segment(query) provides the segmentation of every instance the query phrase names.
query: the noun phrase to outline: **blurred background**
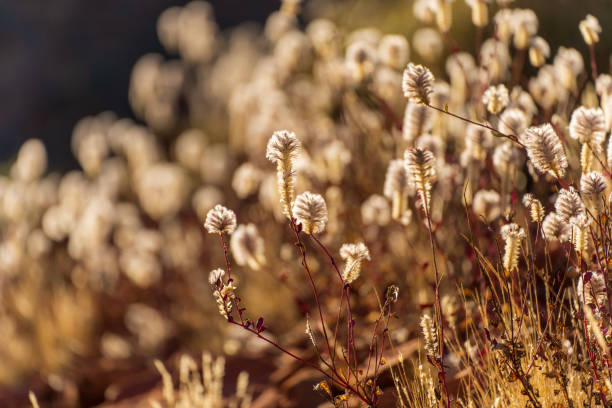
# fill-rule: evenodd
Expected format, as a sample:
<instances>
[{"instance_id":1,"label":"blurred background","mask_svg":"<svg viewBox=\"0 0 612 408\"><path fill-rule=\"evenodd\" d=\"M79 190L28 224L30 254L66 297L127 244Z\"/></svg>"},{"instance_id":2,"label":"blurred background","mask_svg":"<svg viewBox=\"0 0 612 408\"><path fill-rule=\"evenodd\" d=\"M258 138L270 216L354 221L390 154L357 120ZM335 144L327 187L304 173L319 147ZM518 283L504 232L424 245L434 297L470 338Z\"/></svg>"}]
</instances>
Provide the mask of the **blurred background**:
<instances>
[{"instance_id":1,"label":"blurred background","mask_svg":"<svg viewBox=\"0 0 612 408\"><path fill-rule=\"evenodd\" d=\"M120 116L132 116L128 102L127 91L132 67L139 57L148 52L162 52L162 47L157 39L155 23L161 12L168 7L184 5L188 1L156 0L139 1L133 0L86 1L60 0L51 2L29 1L0 1L0 92L3 96L0 112L0 162L14 157L20 145L29 138L40 138L46 143L51 167L60 170L75 168L77 163L70 151L70 140L73 126L82 117L111 109ZM211 0L217 23L223 29L248 21L263 23L268 15L280 6L280 0Z\"/></svg>"},{"instance_id":2,"label":"blurred background","mask_svg":"<svg viewBox=\"0 0 612 408\"><path fill-rule=\"evenodd\" d=\"M0 92L3 96L0 112L0 162L14 157L20 145L29 138L40 138L46 143L51 167L60 170L75 168L77 163L70 151L69 144L73 126L81 117L112 109L119 117L132 116L127 96L130 72L138 58L147 52L163 52L155 31L155 23L162 10L174 5L183 5L188 1L154 0L143 1L129 0L87 1L60 0L51 2L27 1L0 1ZM316 0L306 2L306 14L327 14L346 27L354 28L369 24L382 27L384 31L408 34L414 30L409 0ZM540 18L541 32L551 39L551 48L555 49L561 44L574 47L582 45L577 26L585 9L598 16L603 27L612 22L612 3L608 0L588 0L577 2L573 0L517 0L514 6L532 8ZM268 15L279 7L281 0L210 0L219 28L226 29L246 21L263 23ZM472 37L468 9L462 4L454 9L458 12L454 29L460 34L459 39ZM608 55L601 53L597 56L600 67L609 67ZM604 36L599 50L609 49L612 39Z\"/></svg>"},{"instance_id":3,"label":"blurred background","mask_svg":"<svg viewBox=\"0 0 612 408\"><path fill-rule=\"evenodd\" d=\"M218 315L207 277L208 271L226 263L217 236L206 234L201 223L209 209L219 202L236 211L242 233L231 248L241 289L253 317L265 315L270 334L301 350L311 350L304 332L309 290L299 268L279 205L274 168L265 157L266 143L274 130L293 129L312 155L301 164L297 190L324 193L330 213L325 239L336 251L342 243L363 240L372 248L372 263L356 290L356 312L369 324L376 318L376 297L370 292L397 283L403 296L396 340L404 347L418 336L419 306L433 303L425 274L408 275L405 270L425 270L430 258L423 230L389 222L388 203L382 195L385 170L393 156L395 130L358 85L348 80L347 45L388 34L400 34L411 44L410 60L425 63L444 80L444 62L449 53L439 36L415 21L412 0L305 0L299 16L280 10L281 0L207 0L210 5L166 0L59 0L51 2L0 0L0 311L0 407L27 407L27 391L34 390L45 407L80 407L117 403L148 391L158 397L160 376L151 362L159 357L175 375L180 352L195 356L204 350L227 355L227 388L232 394L239 370L250 371L253 393L265 396L293 366L239 331L232 331ZM533 9L540 21L537 33L548 40L554 56L559 46L574 47L589 61L577 24L589 13L597 16L605 32L595 51L600 72L610 72L612 11L610 0L515 1L512 7ZM401 115L407 105L400 86L404 61L393 68L378 66L372 85L389 100L391 114ZM464 50L473 55L477 43L468 5L458 0L453 5L453 23L449 36ZM312 392L313 378L298 377L285 386L285 406L315 407L322 400ZM454 239L453 222L441 235L453 250L448 265L465 261L465 251ZM438 49L413 41L418 28ZM328 259L312 257L313 272L323 270ZM337 298L328 291L324 307L338 310ZM451 135L463 144L465 128L454 127ZM321 288L330 288L330 276L316 275ZM462 191L458 179L457 186L439 183L439 190ZM319 17L330 21L313 28L311 22ZM494 29L490 22L482 36L489 39ZM526 65L525 80L537 72ZM257 255L247 262L244 247ZM457 218L464 223L462 211L452 211ZM149 406L147 393L139 406Z\"/></svg>"}]
</instances>

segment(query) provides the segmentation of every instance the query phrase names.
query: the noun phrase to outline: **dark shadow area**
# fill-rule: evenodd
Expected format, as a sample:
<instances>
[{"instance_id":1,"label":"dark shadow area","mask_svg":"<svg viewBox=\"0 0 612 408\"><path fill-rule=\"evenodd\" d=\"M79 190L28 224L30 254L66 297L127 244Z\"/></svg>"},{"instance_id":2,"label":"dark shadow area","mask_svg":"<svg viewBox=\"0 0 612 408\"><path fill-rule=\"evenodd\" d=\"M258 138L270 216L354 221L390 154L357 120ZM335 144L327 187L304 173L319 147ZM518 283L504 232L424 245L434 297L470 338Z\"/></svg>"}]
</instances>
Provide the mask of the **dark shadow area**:
<instances>
[{"instance_id":1,"label":"dark shadow area","mask_svg":"<svg viewBox=\"0 0 612 408\"><path fill-rule=\"evenodd\" d=\"M70 151L70 138L74 124L82 117L111 109L120 116L131 116L127 95L130 72L135 61L145 53L162 51L155 32L155 23L160 13L169 6L186 4L188 1L154 0L110 0L104 1L62 0L44 2L30 1L0 1L0 94L2 98L0 113L0 162L10 159L25 140L36 137L42 139L47 147L51 168L66 169L75 167L76 163ZM234 26L245 21L263 22L269 13L279 6L280 0L210 0L218 23L222 29Z\"/></svg>"}]
</instances>

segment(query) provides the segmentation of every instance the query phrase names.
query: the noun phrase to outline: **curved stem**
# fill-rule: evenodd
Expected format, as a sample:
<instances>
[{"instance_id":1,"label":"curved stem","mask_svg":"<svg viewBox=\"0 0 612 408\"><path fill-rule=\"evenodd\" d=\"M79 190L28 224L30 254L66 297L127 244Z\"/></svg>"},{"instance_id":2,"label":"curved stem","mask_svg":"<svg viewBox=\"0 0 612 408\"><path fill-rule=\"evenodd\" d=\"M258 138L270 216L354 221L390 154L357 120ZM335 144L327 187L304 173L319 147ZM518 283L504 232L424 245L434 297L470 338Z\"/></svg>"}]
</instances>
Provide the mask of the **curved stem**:
<instances>
[{"instance_id":1,"label":"curved stem","mask_svg":"<svg viewBox=\"0 0 612 408\"><path fill-rule=\"evenodd\" d=\"M300 239L298 230L294 220L292 218L291 223L291 227L295 235L296 239L296 245L299 249L302 259L302 265L308 277L315 299L325 340L327 349L331 359L332 354L324 317L323 316L322 309L317 290L310 270L306 258L306 253L304 247L304 245ZM322 359L329 368L335 371L335 364L332 358L331 368L327 362L326 362Z\"/></svg>"},{"instance_id":2,"label":"curved stem","mask_svg":"<svg viewBox=\"0 0 612 408\"><path fill-rule=\"evenodd\" d=\"M524 148L527 147L517 139L519 138L515 135L506 134L502 132L497 129L483 123L477 122L464 117L441 108L432 105L428 103L425 103L425 106L458 119L474 125L482 127L487 129L498 134L503 137L506 138Z\"/></svg>"},{"instance_id":3,"label":"curved stem","mask_svg":"<svg viewBox=\"0 0 612 408\"><path fill-rule=\"evenodd\" d=\"M333 268L336 272L343 286L346 297L347 313L347 357L347 364L350 366L350 355L352 350L354 358L355 372L357 372L357 365L356 348L354 342L354 324L352 315L352 311L350 303L350 285L346 284L332 254L329 251L325 245L313 234L311 234L311 238L315 241L320 248L328 257ZM349 371L347 375L350 377L350 368L349 366Z\"/></svg>"},{"instance_id":4,"label":"curved stem","mask_svg":"<svg viewBox=\"0 0 612 408\"><path fill-rule=\"evenodd\" d=\"M334 373L336 377L329 374L314 364L294 354L277 343L251 328L243 325L233 320L228 320L229 323L239 326L263 340L277 349L303 364L309 366L322 374L327 378L341 387L349 390L362 401L367 404L371 404L371 402L364 396L356 390L349 384L341 379L341 378L338 374Z\"/></svg>"}]
</instances>

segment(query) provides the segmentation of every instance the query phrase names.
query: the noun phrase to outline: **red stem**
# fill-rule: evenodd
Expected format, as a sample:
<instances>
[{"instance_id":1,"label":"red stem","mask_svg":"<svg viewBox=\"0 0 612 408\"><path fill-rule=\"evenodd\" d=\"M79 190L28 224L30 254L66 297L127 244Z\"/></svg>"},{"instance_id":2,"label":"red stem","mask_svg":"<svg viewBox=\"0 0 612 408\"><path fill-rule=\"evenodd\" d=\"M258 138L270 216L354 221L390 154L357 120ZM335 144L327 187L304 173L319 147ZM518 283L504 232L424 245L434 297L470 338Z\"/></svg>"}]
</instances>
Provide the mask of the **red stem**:
<instances>
[{"instance_id":1,"label":"red stem","mask_svg":"<svg viewBox=\"0 0 612 408\"><path fill-rule=\"evenodd\" d=\"M356 348L354 342L354 328L352 311L350 303L350 285L346 284L338 268L334 258L327 248L325 246L315 235L311 235L312 239L316 242L321 249L326 254L330 261L333 268L336 272L343 286L346 293L347 316L348 322L347 327L348 331L347 338L347 345L349 361L346 362L350 365L350 357L351 347L354 355L355 372L357 372L357 367ZM350 369L348 374L350 377Z\"/></svg>"},{"instance_id":2,"label":"red stem","mask_svg":"<svg viewBox=\"0 0 612 408\"><path fill-rule=\"evenodd\" d=\"M291 221L291 226L294 233L297 241L296 246L298 247L302 257L302 265L307 275L312 288L320 319L324 336L325 337L326 345L330 358L332 355L331 348L322 311L322 309L317 290L310 270L307 263L306 257L306 253L304 248L304 244L300 241L299 233L296 225L293 219ZM325 363L329 368L335 371L334 361L332 359L332 367L329 367L329 364Z\"/></svg>"},{"instance_id":3,"label":"red stem","mask_svg":"<svg viewBox=\"0 0 612 408\"><path fill-rule=\"evenodd\" d=\"M513 135L509 135L502 132L488 125L474 121L469 119L453 113L444 109L439 108L425 102L425 106L451 116L461 120L487 129L500 135L505 138L506 138L524 148L527 147L519 141L517 136Z\"/></svg>"},{"instance_id":4,"label":"red stem","mask_svg":"<svg viewBox=\"0 0 612 408\"><path fill-rule=\"evenodd\" d=\"M319 367L312 363L303 359L284 348L275 342L262 335L256 330L245 326L233 320L228 320L229 323L239 326L253 334L279 350L305 365L306 365L318 371L331 381L350 391L366 404L371 404L371 401L370 401L341 378L338 374L334 372L337 378L331 375L330 375Z\"/></svg>"}]
</instances>

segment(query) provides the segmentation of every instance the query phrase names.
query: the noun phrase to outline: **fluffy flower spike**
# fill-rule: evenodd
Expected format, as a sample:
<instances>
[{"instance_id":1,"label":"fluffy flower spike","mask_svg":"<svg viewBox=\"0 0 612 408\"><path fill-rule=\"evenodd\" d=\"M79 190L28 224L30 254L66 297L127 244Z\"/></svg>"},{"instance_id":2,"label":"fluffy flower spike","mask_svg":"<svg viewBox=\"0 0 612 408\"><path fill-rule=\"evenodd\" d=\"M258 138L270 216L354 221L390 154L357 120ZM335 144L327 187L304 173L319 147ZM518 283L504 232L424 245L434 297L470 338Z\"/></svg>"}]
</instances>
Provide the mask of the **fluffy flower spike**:
<instances>
[{"instance_id":1,"label":"fluffy flower spike","mask_svg":"<svg viewBox=\"0 0 612 408\"><path fill-rule=\"evenodd\" d=\"M236 229L236 216L234 212L221 205L217 205L210 210L207 214L204 226L209 233L215 233L219 234L226 233L231 234Z\"/></svg>"},{"instance_id":2,"label":"fluffy flower spike","mask_svg":"<svg viewBox=\"0 0 612 408\"><path fill-rule=\"evenodd\" d=\"M295 160L300 151L301 145L294 132L283 130L274 132L267 145L266 157L277 165L277 176L278 186L283 213L289 218L293 217L291 207L295 197Z\"/></svg>"},{"instance_id":3,"label":"fluffy flower spike","mask_svg":"<svg viewBox=\"0 0 612 408\"><path fill-rule=\"evenodd\" d=\"M404 71L403 76L403 81L402 83L404 95L408 98L420 103L429 104L430 100L430 95L433 91L434 76L429 69L421 65L415 65L410 63Z\"/></svg>"},{"instance_id":4,"label":"fluffy flower spike","mask_svg":"<svg viewBox=\"0 0 612 408\"><path fill-rule=\"evenodd\" d=\"M544 219L542 226L543 235L546 241L554 241L565 242L569 240L570 236L570 228L567 223L555 212L550 212Z\"/></svg>"},{"instance_id":5,"label":"fluffy flower spike","mask_svg":"<svg viewBox=\"0 0 612 408\"><path fill-rule=\"evenodd\" d=\"M412 183L419 196L422 201L427 212L430 212L430 193L432 188L432 184L436 179L435 159L433 154L428 150L415 147L410 149L406 150L404 156L406 168Z\"/></svg>"},{"instance_id":6,"label":"fluffy flower spike","mask_svg":"<svg viewBox=\"0 0 612 408\"><path fill-rule=\"evenodd\" d=\"M599 35L602 29L598 20L595 16L588 14L579 24L579 28L584 40L588 45L592 45L599 42Z\"/></svg>"},{"instance_id":7,"label":"fluffy flower spike","mask_svg":"<svg viewBox=\"0 0 612 408\"><path fill-rule=\"evenodd\" d=\"M507 89L505 85L501 84L496 86L490 86L484 93L482 99L483 103L491 114L497 114L503 110L507 106L509 102L509 94Z\"/></svg>"},{"instance_id":8,"label":"fluffy flower spike","mask_svg":"<svg viewBox=\"0 0 612 408\"><path fill-rule=\"evenodd\" d=\"M370 254L368 249L364 243L360 242L355 244L343 244L340 250L340 256L346 263L343 273L343 278L346 284L350 284L358 278L360 274L362 261L365 260L370 260Z\"/></svg>"},{"instance_id":9,"label":"fluffy flower spike","mask_svg":"<svg viewBox=\"0 0 612 408\"><path fill-rule=\"evenodd\" d=\"M517 268L520 251L520 246L522 241L525 237L525 233L524 230L514 223L513 223L502 226L501 231L501 235L505 242L505 251L503 261L504 269L509 272Z\"/></svg>"},{"instance_id":10,"label":"fluffy flower spike","mask_svg":"<svg viewBox=\"0 0 612 408\"><path fill-rule=\"evenodd\" d=\"M235 259L238 265L246 265L254 271L260 270L263 265L265 265L266 261L264 253L264 242L254 224L248 224L246 225L239 225L236 230L232 235L230 242L230 248Z\"/></svg>"},{"instance_id":11,"label":"fluffy flower spike","mask_svg":"<svg viewBox=\"0 0 612 408\"><path fill-rule=\"evenodd\" d=\"M559 138L549 123L540 126L528 128L525 132L524 143L526 147L528 155L535 168L543 174L547 173L556 178L560 178L564 176L568 163L562 144Z\"/></svg>"},{"instance_id":12,"label":"fluffy flower spike","mask_svg":"<svg viewBox=\"0 0 612 408\"><path fill-rule=\"evenodd\" d=\"M384 186L384 195L392 201L392 211L391 215L394 220L400 220L408 209L408 197L410 190L410 182L409 175L402 160L397 159L390 162L387 171Z\"/></svg>"},{"instance_id":13,"label":"fluffy flower spike","mask_svg":"<svg viewBox=\"0 0 612 408\"><path fill-rule=\"evenodd\" d=\"M531 193L526 193L523 197L522 201L524 206L529 210L530 216L532 222L541 222L544 218L544 208L540 200L534 197Z\"/></svg>"},{"instance_id":14,"label":"fluffy flower spike","mask_svg":"<svg viewBox=\"0 0 612 408\"><path fill-rule=\"evenodd\" d=\"M297 197L293 205L293 214L297 222L301 223L303 231L308 234L318 233L324 231L328 218L328 214L325 202L321 195L308 192L304 192Z\"/></svg>"}]
</instances>

